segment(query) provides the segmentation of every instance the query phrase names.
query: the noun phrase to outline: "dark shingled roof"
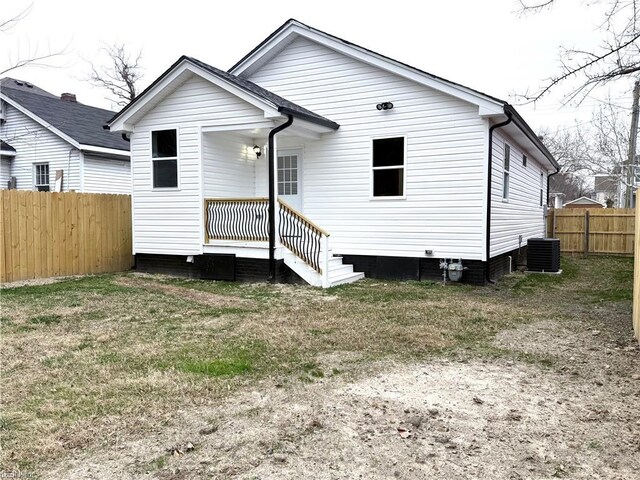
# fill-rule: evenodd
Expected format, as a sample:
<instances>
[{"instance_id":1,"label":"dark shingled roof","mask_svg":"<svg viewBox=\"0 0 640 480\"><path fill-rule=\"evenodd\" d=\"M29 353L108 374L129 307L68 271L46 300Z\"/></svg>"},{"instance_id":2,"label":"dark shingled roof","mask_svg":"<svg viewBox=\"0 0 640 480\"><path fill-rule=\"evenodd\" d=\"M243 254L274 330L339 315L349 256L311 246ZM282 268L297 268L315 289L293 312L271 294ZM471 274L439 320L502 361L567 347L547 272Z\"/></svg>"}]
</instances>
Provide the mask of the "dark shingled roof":
<instances>
[{"instance_id":1,"label":"dark shingled roof","mask_svg":"<svg viewBox=\"0 0 640 480\"><path fill-rule=\"evenodd\" d=\"M108 123L111 123L139 99L145 96L145 94L165 77L170 72L177 66L185 60L222 79L236 86L241 89L275 105L280 113L289 114L297 118L334 129L338 129L340 125L332 121L267 90L252 82L219 69L194 58L183 55L165 72L132 102L111 119Z\"/></svg>"},{"instance_id":2,"label":"dark shingled roof","mask_svg":"<svg viewBox=\"0 0 640 480\"><path fill-rule=\"evenodd\" d=\"M110 118L114 116L115 112L86 105L77 102L65 101L27 82L4 77L0 82L0 92L4 95L24 108L81 144L114 149L129 151L129 143L123 139L119 133L112 133L102 127Z\"/></svg>"}]
</instances>

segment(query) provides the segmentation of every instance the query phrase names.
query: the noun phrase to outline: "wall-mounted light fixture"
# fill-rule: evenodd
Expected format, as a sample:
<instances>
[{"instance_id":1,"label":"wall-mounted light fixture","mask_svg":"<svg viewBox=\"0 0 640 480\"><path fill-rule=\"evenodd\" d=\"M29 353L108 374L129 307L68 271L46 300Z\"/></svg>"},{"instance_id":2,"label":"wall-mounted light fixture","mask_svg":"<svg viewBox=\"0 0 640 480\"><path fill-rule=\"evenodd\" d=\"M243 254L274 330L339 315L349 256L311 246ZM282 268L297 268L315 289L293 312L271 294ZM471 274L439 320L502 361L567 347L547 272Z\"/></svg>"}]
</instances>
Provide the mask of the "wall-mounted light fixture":
<instances>
[{"instance_id":1,"label":"wall-mounted light fixture","mask_svg":"<svg viewBox=\"0 0 640 480\"><path fill-rule=\"evenodd\" d=\"M254 153L255 153L257 158L259 159L260 158L262 154L261 147L257 145L254 145L253 148Z\"/></svg>"},{"instance_id":2,"label":"wall-mounted light fixture","mask_svg":"<svg viewBox=\"0 0 640 480\"><path fill-rule=\"evenodd\" d=\"M393 103L389 102L384 102L376 105L377 110L389 110L393 108L394 107Z\"/></svg>"}]
</instances>

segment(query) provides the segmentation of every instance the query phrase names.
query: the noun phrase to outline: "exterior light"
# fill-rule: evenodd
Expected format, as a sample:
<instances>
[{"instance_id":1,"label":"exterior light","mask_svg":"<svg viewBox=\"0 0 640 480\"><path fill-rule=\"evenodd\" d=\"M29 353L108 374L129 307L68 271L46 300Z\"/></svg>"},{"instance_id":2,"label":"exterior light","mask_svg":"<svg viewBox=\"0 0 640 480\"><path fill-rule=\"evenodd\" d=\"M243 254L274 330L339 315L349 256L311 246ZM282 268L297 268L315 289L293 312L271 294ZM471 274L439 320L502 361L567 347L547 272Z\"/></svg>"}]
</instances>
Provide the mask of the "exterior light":
<instances>
[{"instance_id":1,"label":"exterior light","mask_svg":"<svg viewBox=\"0 0 640 480\"><path fill-rule=\"evenodd\" d=\"M384 102L376 105L377 110L389 110L393 108L394 107L393 103L389 102Z\"/></svg>"},{"instance_id":2,"label":"exterior light","mask_svg":"<svg viewBox=\"0 0 640 480\"><path fill-rule=\"evenodd\" d=\"M254 145L253 148L254 153L255 153L257 158L260 158L262 154L261 149L258 145Z\"/></svg>"}]
</instances>

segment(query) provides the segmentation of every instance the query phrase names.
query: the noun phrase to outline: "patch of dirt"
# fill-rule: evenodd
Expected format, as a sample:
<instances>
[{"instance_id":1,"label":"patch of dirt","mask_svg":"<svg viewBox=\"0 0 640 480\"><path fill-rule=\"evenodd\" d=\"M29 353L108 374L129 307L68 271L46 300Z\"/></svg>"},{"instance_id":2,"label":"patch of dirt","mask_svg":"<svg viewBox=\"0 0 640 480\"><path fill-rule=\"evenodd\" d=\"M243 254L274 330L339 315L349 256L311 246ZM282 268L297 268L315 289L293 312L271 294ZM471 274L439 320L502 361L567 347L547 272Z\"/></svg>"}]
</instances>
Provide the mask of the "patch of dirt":
<instances>
[{"instance_id":1,"label":"patch of dirt","mask_svg":"<svg viewBox=\"0 0 640 480\"><path fill-rule=\"evenodd\" d=\"M120 285L146 289L161 292L165 294L179 297L185 299L192 300L200 304L223 308L240 307L251 308L255 302L235 296L214 294L210 292L200 291L188 288L160 283L144 276L139 275L118 278L113 282Z\"/></svg>"},{"instance_id":2,"label":"patch of dirt","mask_svg":"<svg viewBox=\"0 0 640 480\"><path fill-rule=\"evenodd\" d=\"M86 278L86 276L77 275L75 276L69 276L53 277L32 279L9 282L0 283L0 289L6 289L27 286L31 286L46 285L62 281L74 279Z\"/></svg>"},{"instance_id":3,"label":"patch of dirt","mask_svg":"<svg viewBox=\"0 0 640 480\"><path fill-rule=\"evenodd\" d=\"M495 344L543 354L554 353L558 367L549 368L506 360L458 362L438 360L408 366L391 363L363 366L357 378L345 375L284 387L264 379L212 408L177 408L176 416L167 427L159 427L156 435L130 442L106 441L102 451L82 453L45 473L44 478L105 479L153 478L169 480L211 478L291 479L308 478L326 479L347 478L385 479L476 478L507 479L535 478L632 479L640 467L640 352L637 344L618 345L602 333L572 331L571 327L547 320L502 333ZM193 445L176 455L174 445ZM327 363L340 366L339 358L330 357ZM605 368L604 359L609 359L610 368Z\"/></svg>"}]
</instances>

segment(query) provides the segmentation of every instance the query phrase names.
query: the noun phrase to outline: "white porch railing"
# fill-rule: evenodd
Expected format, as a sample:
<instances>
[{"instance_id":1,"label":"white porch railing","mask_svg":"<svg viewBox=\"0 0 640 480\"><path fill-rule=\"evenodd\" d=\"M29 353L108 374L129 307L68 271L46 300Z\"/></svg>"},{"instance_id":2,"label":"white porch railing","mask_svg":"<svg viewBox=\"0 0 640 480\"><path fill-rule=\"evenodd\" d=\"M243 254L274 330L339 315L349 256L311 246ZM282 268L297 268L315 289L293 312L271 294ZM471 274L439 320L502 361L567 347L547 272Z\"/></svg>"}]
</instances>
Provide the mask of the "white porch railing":
<instances>
[{"instance_id":1,"label":"white porch railing","mask_svg":"<svg viewBox=\"0 0 640 480\"><path fill-rule=\"evenodd\" d=\"M242 199L205 199L205 241L220 240L253 241L268 242L269 223L268 218L268 198L244 198ZM329 255L328 240L329 234L293 208L279 199L277 204L278 232L278 239L281 245L285 247L324 278L328 275L328 267Z\"/></svg>"}]
</instances>

